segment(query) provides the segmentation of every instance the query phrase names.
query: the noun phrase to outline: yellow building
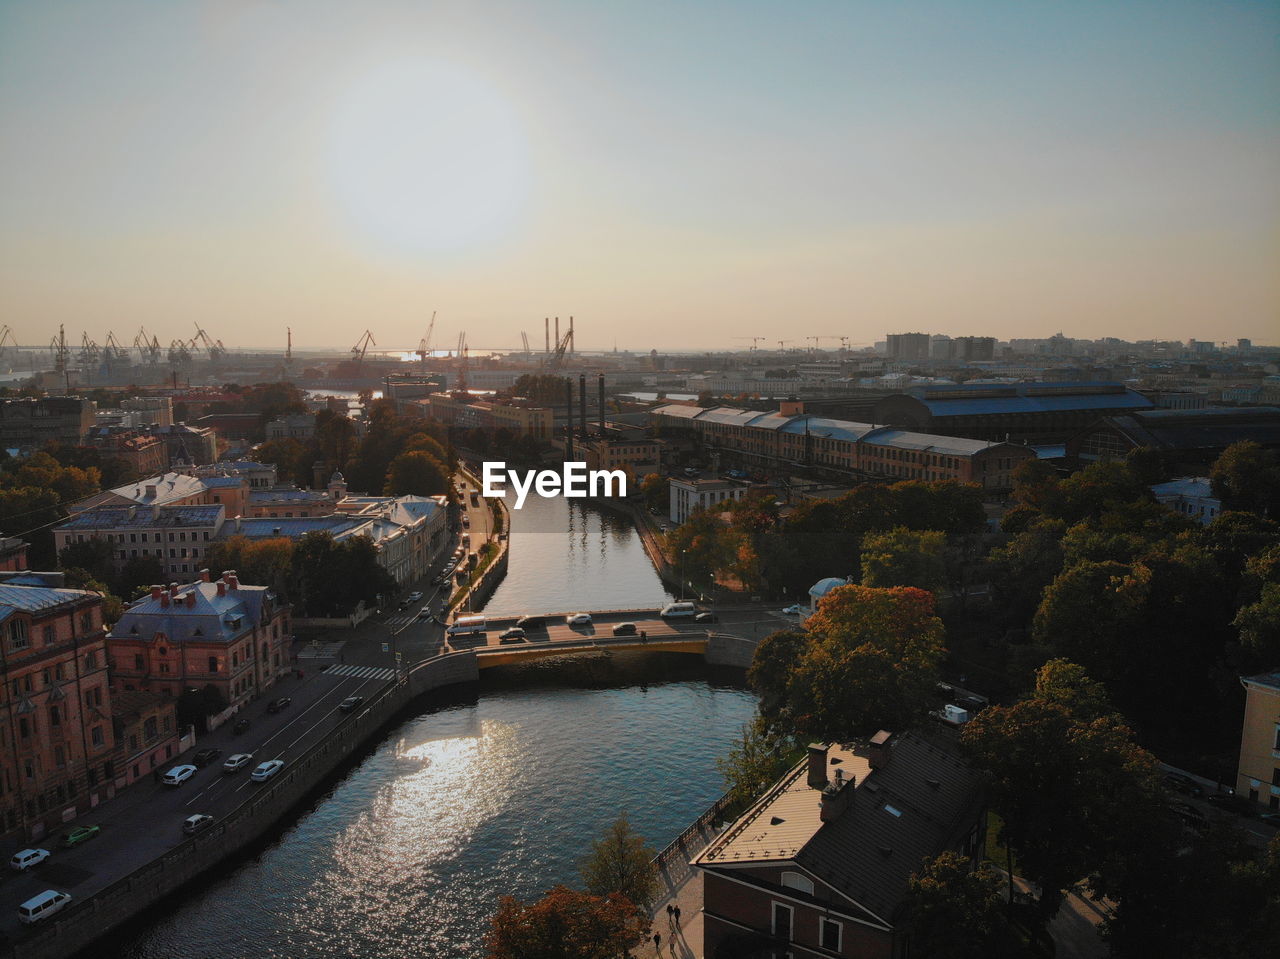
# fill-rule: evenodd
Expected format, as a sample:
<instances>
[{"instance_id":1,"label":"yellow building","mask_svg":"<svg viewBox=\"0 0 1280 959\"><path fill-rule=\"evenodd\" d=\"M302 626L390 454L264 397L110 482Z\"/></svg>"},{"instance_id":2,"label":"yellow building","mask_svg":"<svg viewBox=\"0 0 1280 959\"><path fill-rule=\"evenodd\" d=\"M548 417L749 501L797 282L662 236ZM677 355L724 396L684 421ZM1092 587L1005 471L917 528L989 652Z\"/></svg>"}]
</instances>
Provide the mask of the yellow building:
<instances>
[{"instance_id":1,"label":"yellow building","mask_svg":"<svg viewBox=\"0 0 1280 959\"><path fill-rule=\"evenodd\" d=\"M587 442L581 452L589 470L624 470L630 482L634 483L650 473L660 472L662 441L638 436L633 438L619 439L594 439Z\"/></svg>"},{"instance_id":2,"label":"yellow building","mask_svg":"<svg viewBox=\"0 0 1280 959\"><path fill-rule=\"evenodd\" d=\"M1272 811L1280 810L1280 670L1271 673L1241 678L1247 694L1236 788L1237 795L1246 796L1253 802L1263 804Z\"/></svg>"},{"instance_id":3,"label":"yellow building","mask_svg":"<svg viewBox=\"0 0 1280 959\"><path fill-rule=\"evenodd\" d=\"M553 412L550 408L521 406L485 401L472 401L447 394L437 393L413 402L429 419L463 428L492 430L507 429L519 435L529 435L539 439L550 439L553 426Z\"/></svg>"}]
</instances>

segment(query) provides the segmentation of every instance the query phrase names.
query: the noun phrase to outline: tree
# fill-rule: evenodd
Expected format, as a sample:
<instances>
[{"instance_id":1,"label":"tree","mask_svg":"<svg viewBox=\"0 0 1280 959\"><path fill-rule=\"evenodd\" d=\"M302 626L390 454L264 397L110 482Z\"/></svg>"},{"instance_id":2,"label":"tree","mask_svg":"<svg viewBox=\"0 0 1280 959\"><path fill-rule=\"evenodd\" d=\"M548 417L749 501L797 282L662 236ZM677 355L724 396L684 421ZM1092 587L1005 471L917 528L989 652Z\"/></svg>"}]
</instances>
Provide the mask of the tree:
<instances>
[{"instance_id":1,"label":"tree","mask_svg":"<svg viewBox=\"0 0 1280 959\"><path fill-rule=\"evenodd\" d=\"M525 904L510 896L502 896L487 939L488 959L620 959L639 946L648 934L650 923L628 899L615 893L602 897L575 891L561 885L554 888L535 903Z\"/></svg>"},{"instance_id":2,"label":"tree","mask_svg":"<svg viewBox=\"0 0 1280 959\"><path fill-rule=\"evenodd\" d=\"M582 863L580 869L587 893L601 897L616 893L626 898L647 914L651 909L659 891L659 880L652 862L657 852L646 846L643 837L633 831L624 812L620 814L602 838L594 841L592 852Z\"/></svg>"},{"instance_id":3,"label":"tree","mask_svg":"<svg viewBox=\"0 0 1280 959\"><path fill-rule=\"evenodd\" d=\"M862 543L862 585L883 588L898 586L916 587L937 594L944 582L946 574L944 555L946 537L942 532L933 530L913 531L902 526L886 532L866 535Z\"/></svg>"},{"instance_id":4,"label":"tree","mask_svg":"<svg viewBox=\"0 0 1280 959\"><path fill-rule=\"evenodd\" d=\"M421 449L401 454L391 461L386 478L383 494L392 496L405 495L432 496L446 493L451 485L448 468L434 456Z\"/></svg>"},{"instance_id":5,"label":"tree","mask_svg":"<svg viewBox=\"0 0 1280 959\"><path fill-rule=\"evenodd\" d=\"M768 635L758 643L747 673L748 684L760 697L759 712L769 723L775 723L785 715L788 702L788 686L793 669L809 646L811 640L809 635L800 630L780 630Z\"/></svg>"},{"instance_id":6,"label":"tree","mask_svg":"<svg viewBox=\"0 0 1280 959\"><path fill-rule=\"evenodd\" d=\"M1264 663L1280 660L1280 583L1267 583L1262 586L1259 598L1255 602L1241 607L1232 624L1240 630L1240 643L1250 650L1258 661Z\"/></svg>"},{"instance_id":7,"label":"tree","mask_svg":"<svg viewBox=\"0 0 1280 959\"><path fill-rule=\"evenodd\" d=\"M669 504L669 480L666 476L656 473L646 474L640 485L640 491L647 508L665 513Z\"/></svg>"},{"instance_id":8,"label":"tree","mask_svg":"<svg viewBox=\"0 0 1280 959\"><path fill-rule=\"evenodd\" d=\"M69 543L58 553L58 566L63 569L76 568L84 571L97 581L106 582L115 578L115 570L112 544L105 539L97 537L92 537L82 542Z\"/></svg>"},{"instance_id":9,"label":"tree","mask_svg":"<svg viewBox=\"0 0 1280 959\"><path fill-rule=\"evenodd\" d=\"M942 624L935 612L932 594L909 586L881 589L851 585L834 588L820 602L805 626L813 637L788 677L786 707L798 734L826 741L851 742L880 728L897 729L911 728L923 716L939 677L939 669L944 653Z\"/></svg>"},{"instance_id":10,"label":"tree","mask_svg":"<svg viewBox=\"0 0 1280 959\"><path fill-rule=\"evenodd\" d=\"M1025 877L1040 886L1040 916L1045 922L1056 913L1064 891L1089 874L1105 874L1120 839L1141 830L1147 821L1164 815L1156 781L1156 760L1134 744L1132 733L1117 714L1093 715L1099 703L1097 686L1069 663L1055 663L1040 672L1044 688L1010 707L988 707L965 726L962 741L976 764L991 777L991 806L1003 817L1001 840L1016 851ZM1066 688L1073 683L1079 687L1073 694Z\"/></svg>"},{"instance_id":11,"label":"tree","mask_svg":"<svg viewBox=\"0 0 1280 959\"><path fill-rule=\"evenodd\" d=\"M125 563L118 576L113 579L119 594L127 598L132 598L153 585L167 583L167 574L161 561L154 557L136 557L130 559Z\"/></svg>"},{"instance_id":12,"label":"tree","mask_svg":"<svg viewBox=\"0 0 1280 959\"><path fill-rule=\"evenodd\" d=\"M933 858L925 860L920 871L908 879L908 891L903 905L905 930L910 937L912 951L934 959L987 959L1017 955L1017 943L1007 922L1001 894L1002 879L986 866L974 871L969 859L953 851L946 851Z\"/></svg>"},{"instance_id":13,"label":"tree","mask_svg":"<svg viewBox=\"0 0 1280 959\"><path fill-rule=\"evenodd\" d=\"M1274 516L1280 513L1280 467L1277 463L1275 454L1262 448L1260 444L1252 441L1242 441L1228 446L1215 462L1210 472L1212 490L1227 510L1238 510Z\"/></svg>"},{"instance_id":14,"label":"tree","mask_svg":"<svg viewBox=\"0 0 1280 959\"><path fill-rule=\"evenodd\" d=\"M717 761L717 767L724 780L734 808L743 809L766 791L782 774L799 760L801 752L798 742L787 731L758 715L742 727L741 735L726 755Z\"/></svg>"}]
</instances>

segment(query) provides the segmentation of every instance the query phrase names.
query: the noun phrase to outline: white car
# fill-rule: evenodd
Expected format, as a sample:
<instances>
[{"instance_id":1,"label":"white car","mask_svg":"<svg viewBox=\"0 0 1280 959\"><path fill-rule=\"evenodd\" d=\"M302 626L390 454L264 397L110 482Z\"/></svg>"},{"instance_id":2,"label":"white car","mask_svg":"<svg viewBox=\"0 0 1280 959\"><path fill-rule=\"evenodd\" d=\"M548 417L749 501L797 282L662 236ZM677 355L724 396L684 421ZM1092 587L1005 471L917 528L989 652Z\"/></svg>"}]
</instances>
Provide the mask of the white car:
<instances>
[{"instance_id":1,"label":"white car","mask_svg":"<svg viewBox=\"0 0 1280 959\"><path fill-rule=\"evenodd\" d=\"M277 774L284 765L284 761L279 759L274 759L262 763L252 772L251 777L252 781L260 782L265 781Z\"/></svg>"},{"instance_id":2,"label":"white car","mask_svg":"<svg viewBox=\"0 0 1280 959\"><path fill-rule=\"evenodd\" d=\"M801 615L803 612L803 607L798 604L794 604L783 609L782 613L786 615Z\"/></svg>"},{"instance_id":3,"label":"white car","mask_svg":"<svg viewBox=\"0 0 1280 959\"><path fill-rule=\"evenodd\" d=\"M194 814L185 819L183 825L183 832L188 835L193 835L211 826L214 821L214 817L207 814Z\"/></svg>"},{"instance_id":4,"label":"white car","mask_svg":"<svg viewBox=\"0 0 1280 959\"><path fill-rule=\"evenodd\" d=\"M243 753L231 755L222 765L224 773L234 773L245 767L253 759L253 754Z\"/></svg>"},{"instance_id":5,"label":"white car","mask_svg":"<svg viewBox=\"0 0 1280 959\"><path fill-rule=\"evenodd\" d=\"M47 850L39 848L28 848L15 853L9 863L11 870L22 872L43 862L50 857L51 853Z\"/></svg>"},{"instance_id":6,"label":"white car","mask_svg":"<svg viewBox=\"0 0 1280 959\"><path fill-rule=\"evenodd\" d=\"M406 597L407 601L411 603L420 601L423 597L423 593L420 591L413 591Z\"/></svg>"},{"instance_id":7,"label":"white car","mask_svg":"<svg viewBox=\"0 0 1280 959\"><path fill-rule=\"evenodd\" d=\"M590 614L586 613L576 613L566 616L566 624L571 626L584 625L588 625L592 623L592 618Z\"/></svg>"},{"instance_id":8,"label":"white car","mask_svg":"<svg viewBox=\"0 0 1280 959\"><path fill-rule=\"evenodd\" d=\"M161 781L166 785L175 786L179 786L194 775L197 771L196 765L184 764L172 768L163 776Z\"/></svg>"}]
</instances>

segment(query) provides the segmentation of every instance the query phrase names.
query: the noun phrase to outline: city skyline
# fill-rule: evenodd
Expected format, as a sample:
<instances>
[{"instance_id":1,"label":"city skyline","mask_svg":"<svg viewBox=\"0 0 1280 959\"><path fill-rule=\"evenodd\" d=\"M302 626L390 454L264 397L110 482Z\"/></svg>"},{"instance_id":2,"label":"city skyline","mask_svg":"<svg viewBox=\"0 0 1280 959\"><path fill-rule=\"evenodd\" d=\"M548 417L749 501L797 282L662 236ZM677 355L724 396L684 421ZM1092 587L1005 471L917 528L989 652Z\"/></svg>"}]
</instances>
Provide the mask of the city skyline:
<instances>
[{"instance_id":1,"label":"city skyline","mask_svg":"<svg viewBox=\"0 0 1280 959\"><path fill-rule=\"evenodd\" d=\"M522 329L537 348L541 316L576 316L579 349L689 349L825 335L867 346L895 330L1014 338L1069 337L1275 342L1280 305L1276 270L1280 213L1280 67L1273 49L1280 11L1266 3L1075 4L1071 8L1002 3L645 5L333 3L29 4L0 3L0 304L22 343L41 344L57 327L187 336L194 321L228 344L281 348L289 325L297 348L342 347L368 326L382 347L415 345L437 310L436 346L447 349L462 328L478 346L518 346Z\"/></svg>"}]
</instances>

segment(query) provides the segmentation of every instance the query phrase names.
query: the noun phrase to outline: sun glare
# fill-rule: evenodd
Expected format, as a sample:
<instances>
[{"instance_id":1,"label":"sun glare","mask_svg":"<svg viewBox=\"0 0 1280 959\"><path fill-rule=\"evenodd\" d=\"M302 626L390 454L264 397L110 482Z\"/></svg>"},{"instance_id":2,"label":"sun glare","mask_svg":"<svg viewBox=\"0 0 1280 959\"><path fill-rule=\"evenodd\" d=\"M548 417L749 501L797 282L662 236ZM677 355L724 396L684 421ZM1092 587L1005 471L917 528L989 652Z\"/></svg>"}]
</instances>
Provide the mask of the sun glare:
<instances>
[{"instance_id":1,"label":"sun glare","mask_svg":"<svg viewBox=\"0 0 1280 959\"><path fill-rule=\"evenodd\" d=\"M460 250L498 240L511 228L523 202L527 177L526 151L516 115L500 93L475 73L459 65L439 60L407 60L385 64L353 81L335 104L329 147L329 165L335 199L351 226L378 244L406 256Z\"/></svg>"}]
</instances>

